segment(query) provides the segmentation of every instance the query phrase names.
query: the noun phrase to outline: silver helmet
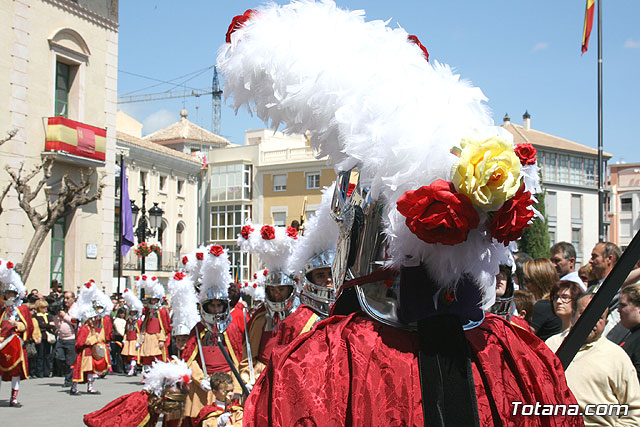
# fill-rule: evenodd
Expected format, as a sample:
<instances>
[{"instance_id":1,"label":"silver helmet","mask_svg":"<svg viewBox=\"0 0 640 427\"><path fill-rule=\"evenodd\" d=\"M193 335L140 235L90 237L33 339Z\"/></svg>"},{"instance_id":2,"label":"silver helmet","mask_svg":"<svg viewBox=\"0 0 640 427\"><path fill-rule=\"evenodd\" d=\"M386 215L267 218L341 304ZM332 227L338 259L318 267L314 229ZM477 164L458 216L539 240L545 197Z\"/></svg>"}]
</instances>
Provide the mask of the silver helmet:
<instances>
[{"instance_id":1,"label":"silver helmet","mask_svg":"<svg viewBox=\"0 0 640 427\"><path fill-rule=\"evenodd\" d=\"M331 286L331 282L319 283L314 282L313 277L314 271L320 271L320 269L331 269L335 255L335 249L323 251L315 256L305 265L304 272L302 279L302 288L300 296L301 302L310 306L317 310L322 315L327 317L331 307L335 301L335 289Z\"/></svg>"},{"instance_id":2,"label":"silver helmet","mask_svg":"<svg viewBox=\"0 0 640 427\"><path fill-rule=\"evenodd\" d=\"M265 285L265 304L268 314L268 321L265 330L271 330L281 321L294 312L300 306L300 300L298 296L297 284L292 275L279 271L272 271L267 274ZM275 301L271 294L273 288L283 288L288 286L291 291L285 298L280 301Z\"/></svg>"}]
</instances>

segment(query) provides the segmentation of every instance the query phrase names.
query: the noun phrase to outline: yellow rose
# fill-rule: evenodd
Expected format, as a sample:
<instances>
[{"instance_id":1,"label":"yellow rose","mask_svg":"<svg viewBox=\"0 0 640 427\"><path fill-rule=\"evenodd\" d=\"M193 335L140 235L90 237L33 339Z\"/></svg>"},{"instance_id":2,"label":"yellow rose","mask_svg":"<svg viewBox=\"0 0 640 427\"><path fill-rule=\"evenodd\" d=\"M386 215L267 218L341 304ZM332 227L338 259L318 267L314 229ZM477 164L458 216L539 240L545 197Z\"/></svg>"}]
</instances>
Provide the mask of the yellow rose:
<instances>
[{"instance_id":1,"label":"yellow rose","mask_svg":"<svg viewBox=\"0 0 640 427\"><path fill-rule=\"evenodd\" d=\"M474 204L487 211L496 210L508 199L514 196L520 186L520 161L514 151L513 144L503 139L494 137L484 141L464 140L461 143L460 161L454 170L453 181L459 192L468 196Z\"/></svg>"}]
</instances>

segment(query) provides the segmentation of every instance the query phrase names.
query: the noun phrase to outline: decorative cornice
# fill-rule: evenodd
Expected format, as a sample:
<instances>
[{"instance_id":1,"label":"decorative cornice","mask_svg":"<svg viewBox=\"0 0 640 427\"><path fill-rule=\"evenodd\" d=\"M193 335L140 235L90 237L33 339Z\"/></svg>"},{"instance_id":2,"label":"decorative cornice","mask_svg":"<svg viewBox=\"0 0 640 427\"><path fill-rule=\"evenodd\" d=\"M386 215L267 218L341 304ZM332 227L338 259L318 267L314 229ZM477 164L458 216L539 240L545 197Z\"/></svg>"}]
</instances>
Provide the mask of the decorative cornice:
<instances>
[{"instance_id":1,"label":"decorative cornice","mask_svg":"<svg viewBox=\"0 0 640 427\"><path fill-rule=\"evenodd\" d=\"M81 6L74 2L67 0L42 0L45 2L53 5L82 18L90 22L101 26L109 30L117 32L118 30L119 24L92 11Z\"/></svg>"}]
</instances>

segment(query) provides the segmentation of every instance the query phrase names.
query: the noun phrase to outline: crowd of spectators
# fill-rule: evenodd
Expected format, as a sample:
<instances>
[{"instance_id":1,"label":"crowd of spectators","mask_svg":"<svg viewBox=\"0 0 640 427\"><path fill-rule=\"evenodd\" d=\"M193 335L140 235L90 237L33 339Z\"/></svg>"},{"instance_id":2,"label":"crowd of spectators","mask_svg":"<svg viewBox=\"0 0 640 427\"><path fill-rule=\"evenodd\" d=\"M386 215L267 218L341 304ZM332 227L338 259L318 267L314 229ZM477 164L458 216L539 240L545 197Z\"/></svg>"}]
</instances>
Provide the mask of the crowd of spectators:
<instances>
[{"instance_id":1,"label":"crowd of spectators","mask_svg":"<svg viewBox=\"0 0 640 427\"><path fill-rule=\"evenodd\" d=\"M640 262L629 275L597 323L565 372L569 386L583 410L590 404L628 405L627 415L609 414L584 414L585 425L640 425L640 282ZM560 242L550 247L549 258L532 259L526 254L517 252L512 273L515 286L513 297L513 311L504 317L516 326L522 327L522 321L555 352L559 348L621 256L621 249L611 242L597 243L593 249L588 262L578 268L576 264L576 251L571 243ZM499 294L504 280L504 268L496 278L496 288Z\"/></svg>"}]
</instances>

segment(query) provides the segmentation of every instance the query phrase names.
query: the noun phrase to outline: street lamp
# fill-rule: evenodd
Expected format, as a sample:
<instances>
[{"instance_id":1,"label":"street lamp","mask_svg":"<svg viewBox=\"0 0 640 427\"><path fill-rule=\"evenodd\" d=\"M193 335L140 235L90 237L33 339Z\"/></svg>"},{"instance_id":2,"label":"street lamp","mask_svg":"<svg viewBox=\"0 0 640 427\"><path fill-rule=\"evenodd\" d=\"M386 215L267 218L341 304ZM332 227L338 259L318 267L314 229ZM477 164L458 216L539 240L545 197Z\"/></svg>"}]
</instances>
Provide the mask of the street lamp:
<instances>
[{"instance_id":1,"label":"street lamp","mask_svg":"<svg viewBox=\"0 0 640 427\"><path fill-rule=\"evenodd\" d=\"M154 203L154 205L149 211L149 220L147 223L146 210L146 195L147 193L144 181L142 183L142 205L140 209L132 199L131 204L133 223L137 223L137 227L134 232L138 240L138 244L145 242L147 237L155 236L155 232L151 229L157 229L161 226L163 211L158 205L158 203ZM146 257L142 257L141 270L141 274L145 274L146 262Z\"/></svg>"}]
</instances>

